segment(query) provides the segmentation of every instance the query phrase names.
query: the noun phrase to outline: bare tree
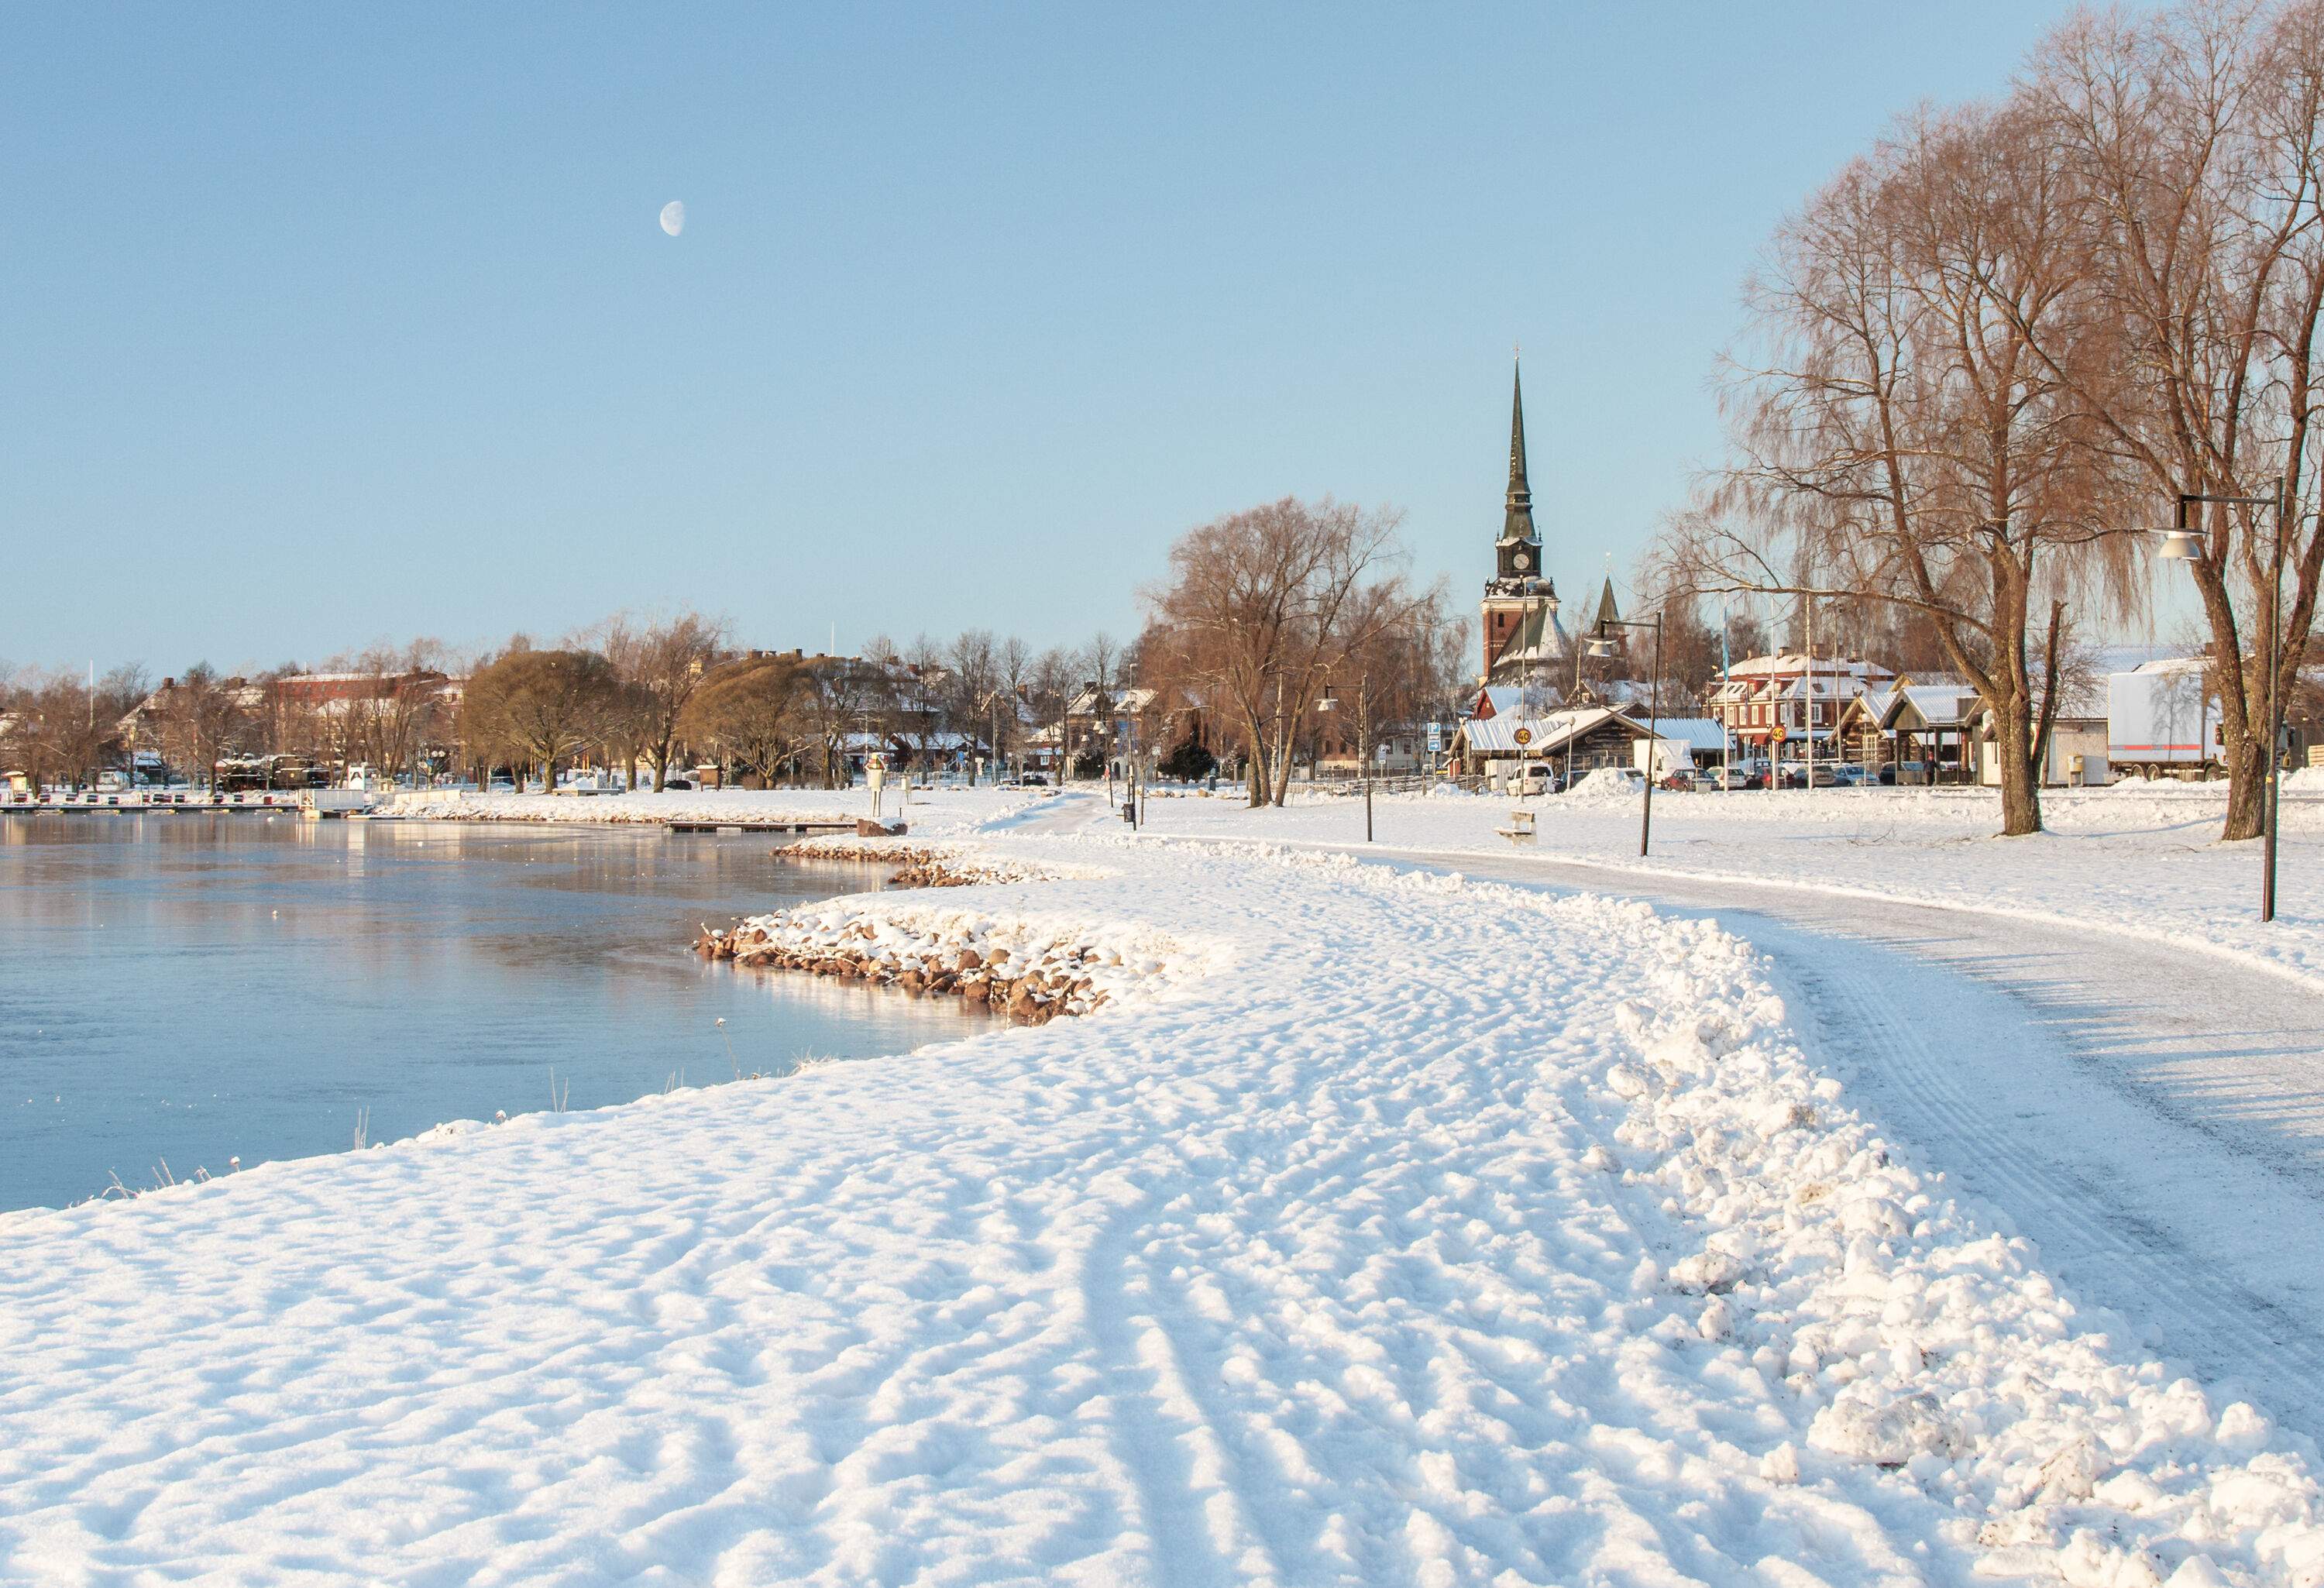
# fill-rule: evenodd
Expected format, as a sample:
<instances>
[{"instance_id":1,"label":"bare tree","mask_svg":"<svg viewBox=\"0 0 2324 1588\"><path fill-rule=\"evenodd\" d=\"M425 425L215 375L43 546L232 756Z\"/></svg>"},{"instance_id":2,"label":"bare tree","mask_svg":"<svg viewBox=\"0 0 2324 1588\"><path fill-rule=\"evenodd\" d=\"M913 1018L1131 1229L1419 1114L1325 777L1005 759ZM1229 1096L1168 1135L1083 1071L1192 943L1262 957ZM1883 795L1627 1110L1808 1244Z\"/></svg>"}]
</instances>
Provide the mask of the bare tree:
<instances>
[{"instance_id":1,"label":"bare tree","mask_svg":"<svg viewBox=\"0 0 2324 1588\"><path fill-rule=\"evenodd\" d=\"M1010 755L1020 735L1025 713L1031 708L1029 697L1037 663L1031 647L1019 637L1012 634L1003 639L995 651L994 667L997 690L1001 697L995 709L992 750L997 762Z\"/></svg>"},{"instance_id":2,"label":"bare tree","mask_svg":"<svg viewBox=\"0 0 2324 1588\"><path fill-rule=\"evenodd\" d=\"M1738 457L1707 510L1674 519L1661 569L1674 587L1891 604L1913 609L1932 623L1950 666L1973 686L1995 724L2006 833L2040 829L2039 785L2068 597L2092 587L2127 599L2127 549L2107 531L2126 506L2121 479L2061 370L2094 384L2116 351L2107 321L2082 314L2088 258L2073 236L2071 180L2045 157L2037 118L2006 106L1918 114L1850 166L1777 233L1771 268L1748 294L1761 356L1740 369L1729 402Z\"/></svg>"},{"instance_id":3,"label":"bare tree","mask_svg":"<svg viewBox=\"0 0 2324 1588\"><path fill-rule=\"evenodd\" d=\"M631 710L617 715L606 724L609 737L635 745L652 767L656 789L664 786L678 737L678 725L687 705L727 642L727 625L687 608L673 615L638 622L620 615L601 623L592 636L629 687L625 700Z\"/></svg>"},{"instance_id":4,"label":"bare tree","mask_svg":"<svg viewBox=\"0 0 2324 1588\"><path fill-rule=\"evenodd\" d=\"M1244 742L1250 805L1282 804L1287 792L1294 748L1313 716L1325 677L1344 659L1383 630L1406 622L1417 601L1397 572L1398 513L1323 501L1312 504L1288 497L1189 531L1171 549L1169 581L1141 594L1152 619L1148 681L1168 679L1197 692Z\"/></svg>"},{"instance_id":5,"label":"bare tree","mask_svg":"<svg viewBox=\"0 0 2324 1588\"><path fill-rule=\"evenodd\" d=\"M2324 291L2324 4L2302 0L2276 7L2203 4L2141 17L2116 11L2079 14L2049 36L2027 72L2023 97L2037 108L2061 166L2075 178L2099 303L2123 328L2125 349L2116 369L2053 368L2163 502L2180 494L2270 498L2283 509L2217 503L2203 509L2207 557L2190 567L2209 628L2230 783L2225 837L2249 838L2260 831L2270 701L2293 688L2314 616L2324 538L2301 503L2312 461L2319 327ZM2283 635L2273 675L2261 658L2269 634ZM2277 611L2278 572L2293 578L2285 610Z\"/></svg>"},{"instance_id":6,"label":"bare tree","mask_svg":"<svg viewBox=\"0 0 2324 1588\"><path fill-rule=\"evenodd\" d=\"M819 750L825 787L843 786L849 779L846 747L850 735L862 728L888 720L893 692L888 670L884 667L850 658L824 658L806 665L799 711Z\"/></svg>"},{"instance_id":7,"label":"bare tree","mask_svg":"<svg viewBox=\"0 0 2324 1588\"><path fill-rule=\"evenodd\" d=\"M1000 729L1001 683L1001 648L989 630L968 630L956 636L945 649L939 695L944 703L946 723L968 743L985 743L997 770L1001 751Z\"/></svg>"},{"instance_id":8,"label":"bare tree","mask_svg":"<svg viewBox=\"0 0 2324 1588\"><path fill-rule=\"evenodd\" d=\"M206 661L190 667L160 691L156 713L165 756L215 790L218 760L235 745L247 723L243 680L222 679Z\"/></svg>"},{"instance_id":9,"label":"bare tree","mask_svg":"<svg viewBox=\"0 0 2324 1588\"><path fill-rule=\"evenodd\" d=\"M1057 749L1056 773L1061 784L1069 774L1068 714L1081 681L1081 669L1074 654L1061 647L1051 647L1034 659L1028 670L1024 690L1028 710L1036 721L1056 728Z\"/></svg>"},{"instance_id":10,"label":"bare tree","mask_svg":"<svg viewBox=\"0 0 2324 1588\"><path fill-rule=\"evenodd\" d=\"M616 706L624 684L608 659L595 651L511 650L471 676L466 688L462 724L464 735L489 759L503 755L538 767L545 788L554 788L558 765L601 737L608 713Z\"/></svg>"},{"instance_id":11,"label":"bare tree","mask_svg":"<svg viewBox=\"0 0 2324 1588\"><path fill-rule=\"evenodd\" d=\"M771 784L787 765L795 774L801 748L814 738L807 708L808 669L789 656L761 656L731 662L711 671L689 700L678 727L685 739L711 745L722 757L741 761Z\"/></svg>"},{"instance_id":12,"label":"bare tree","mask_svg":"<svg viewBox=\"0 0 2324 1588\"><path fill-rule=\"evenodd\" d=\"M356 678L336 716L343 728L347 760L359 760L385 773L417 772L429 739L446 727L437 644L423 638L401 648L383 644L365 651L348 666Z\"/></svg>"},{"instance_id":13,"label":"bare tree","mask_svg":"<svg viewBox=\"0 0 2324 1588\"><path fill-rule=\"evenodd\" d=\"M124 721L147 695L143 669L134 666L112 669L100 679L69 671L28 675L0 693L0 717L5 717L5 739L0 752L14 756L36 788L61 781L78 789L90 785L108 764L122 758L124 744Z\"/></svg>"}]
</instances>

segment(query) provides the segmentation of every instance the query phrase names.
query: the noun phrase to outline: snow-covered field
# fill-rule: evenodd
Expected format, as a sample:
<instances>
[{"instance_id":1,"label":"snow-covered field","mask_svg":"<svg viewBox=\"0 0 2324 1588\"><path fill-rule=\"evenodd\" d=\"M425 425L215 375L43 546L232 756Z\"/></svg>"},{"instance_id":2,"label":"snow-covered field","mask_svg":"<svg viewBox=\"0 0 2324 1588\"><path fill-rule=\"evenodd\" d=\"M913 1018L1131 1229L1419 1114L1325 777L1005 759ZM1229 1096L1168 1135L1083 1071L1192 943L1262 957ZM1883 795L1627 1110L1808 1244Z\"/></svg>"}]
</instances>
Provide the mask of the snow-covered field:
<instances>
[{"instance_id":1,"label":"snow-covered field","mask_svg":"<svg viewBox=\"0 0 2324 1588\"><path fill-rule=\"evenodd\" d=\"M1837 789L1655 794L1651 856L1638 859L1640 799L1636 795L1376 797L1375 849L1569 858L1666 877L1729 878L2109 927L2324 981L2324 781L2314 772L2287 779L2279 861L2279 919L2267 927L2257 921L2262 856L2258 842L2219 843L2224 785L2121 784L2112 789L2045 793L2045 834L1998 842L1998 796L1982 789ZM1354 796L1318 797L1280 810L1250 811L1223 787L1217 797L1157 796L1148 802L1148 832L1157 835L1249 838L1363 847L1363 805ZM1521 851L1498 833L1517 808L1536 811L1537 841Z\"/></svg>"},{"instance_id":2,"label":"snow-covered field","mask_svg":"<svg viewBox=\"0 0 2324 1588\"><path fill-rule=\"evenodd\" d=\"M870 923L973 910L962 931L1085 940L1139 968L1144 985L1087 1017L586 1114L540 1115L120 1202L0 1221L0 1578L31 1582L1512 1583L2324 1583L2324 1508L2312 1447L2143 1354L2135 1321L2081 1311L1984 1208L1964 1201L1802 1055L1757 955L1708 921L1252 843L1137 841L1066 805L974 808L964 795L954 827L1056 878L850 903ZM1981 898L2015 885L2029 908L2075 909L2065 876L2133 900L2132 862L2173 866L2149 899L2233 894L2251 850L2218 854L2200 823L2098 805L2029 845L1972 843L1981 817L1922 795L1874 817L1812 794L1795 813L1657 802L1679 864L1799 869L1835 886L1940 887L1950 854ZM1153 832L1350 841L1351 803L1257 815L1192 799L1155 802ZM1416 847L1489 846L1501 801L1382 802L1382 840ZM1609 804L1543 838L1616 859L1629 810Z\"/></svg>"}]
</instances>

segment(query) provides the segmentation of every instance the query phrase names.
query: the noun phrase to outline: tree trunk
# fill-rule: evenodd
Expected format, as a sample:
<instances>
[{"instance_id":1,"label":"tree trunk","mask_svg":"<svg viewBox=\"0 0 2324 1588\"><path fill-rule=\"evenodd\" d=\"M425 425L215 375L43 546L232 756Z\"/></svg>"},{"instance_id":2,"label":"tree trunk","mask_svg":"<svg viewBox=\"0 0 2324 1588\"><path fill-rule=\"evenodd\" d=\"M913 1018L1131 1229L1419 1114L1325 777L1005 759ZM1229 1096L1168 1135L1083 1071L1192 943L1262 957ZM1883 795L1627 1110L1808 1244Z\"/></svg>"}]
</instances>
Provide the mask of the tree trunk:
<instances>
[{"instance_id":1,"label":"tree trunk","mask_svg":"<svg viewBox=\"0 0 2324 1588\"><path fill-rule=\"evenodd\" d=\"M1997 759L2004 821L2002 836L2027 836L2043 830L2040 799L2040 765L2034 753L2034 739L2028 698L2021 692L2006 703L2006 708L1997 712L1995 752Z\"/></svg>"},{"instance_id":2,"label":"tree trunk","mask_svg":"<svg viewBox=\"0 0 2324 1588\"><path fill-rule=\"evenodd\" d=\"M1262 724L1257 713L1246 705L1243 713L1248 752L1245 763L1245 776L1249 808L1257 808L1268 804Z\"/></svg>"},{"instance_id":3,"label":"tree trunk","mask_svg":"<svg viewBox=\"0 0 2324 1588\"><path fill-rule=\"evenodd\" d=\"M2258 734L2228 732L2223 753L2228 764L2230 778L2223 840L2238 841L2260 837L2264 830L2266 762L2261 742L2265 738L2264 727Z\"/></svg>"}]
</instances>

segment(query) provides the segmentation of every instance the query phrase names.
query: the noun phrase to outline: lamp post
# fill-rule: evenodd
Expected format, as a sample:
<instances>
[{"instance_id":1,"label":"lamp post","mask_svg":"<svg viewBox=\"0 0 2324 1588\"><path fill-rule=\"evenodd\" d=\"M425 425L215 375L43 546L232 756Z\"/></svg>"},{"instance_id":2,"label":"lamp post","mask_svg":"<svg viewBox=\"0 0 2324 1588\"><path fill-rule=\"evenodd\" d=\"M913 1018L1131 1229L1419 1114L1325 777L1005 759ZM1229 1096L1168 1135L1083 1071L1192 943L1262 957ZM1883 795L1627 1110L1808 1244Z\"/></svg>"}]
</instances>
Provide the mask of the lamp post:
<instances>
[{"instance_id":1,"label":"lamp post","mask_svg":"<svg viewBox=\"0 0 2324 1588\"><path fill-rule=\"evenodd\" d=\"M1373 817L1369 756L1368 717L1368 669L1360 677L1359 688L1357 736L1358 769L1366 817L1366 843L1373 842ZM1319 714L1337 711L1340 702L1335 688L1326 681L1314 707Z\"/></svg>"},{"instance_id":2,"label":"lamp post","mask_svg":"<svg viewBox=\"0 0 2324 1588\"><path fill-rule=\"evenodd\" d=\"M1652 796L1655 785L1655 748L1658 743L1658 697L1663 623L1659 614L1646 620L1625 620L1609 616L1600 619L1586 647L1591 656L1601 658L1612 655L1615 646L1609 629L1651 629L1655 634L1653 668L1650 678L1649 731L1639 854L1646 857L1650 846Z\"/></svg>"},{"instance_id":3,"label":"lamp post","mask_svg":"<svg viewBox=\"0 0 2324 1588\"><path fill-rule=\"evenodd\" d=\"M2267 697L2265 780L2263 791L2263 873L2260 919L2266 924L2275 917L2282 723L2282 576L2290 517L2289 476L2284 477L2273 495L2232 495L2182 492L2178 494L2174 524L2171 529L2147 531L2163 537L2157 554L2160 559L2193 562L2204 558L2203 537L2190 525L2190 508L2198 503L2273 509L2276 516L2271 559L2264 662Z\"/></svg>"}]
</instances>

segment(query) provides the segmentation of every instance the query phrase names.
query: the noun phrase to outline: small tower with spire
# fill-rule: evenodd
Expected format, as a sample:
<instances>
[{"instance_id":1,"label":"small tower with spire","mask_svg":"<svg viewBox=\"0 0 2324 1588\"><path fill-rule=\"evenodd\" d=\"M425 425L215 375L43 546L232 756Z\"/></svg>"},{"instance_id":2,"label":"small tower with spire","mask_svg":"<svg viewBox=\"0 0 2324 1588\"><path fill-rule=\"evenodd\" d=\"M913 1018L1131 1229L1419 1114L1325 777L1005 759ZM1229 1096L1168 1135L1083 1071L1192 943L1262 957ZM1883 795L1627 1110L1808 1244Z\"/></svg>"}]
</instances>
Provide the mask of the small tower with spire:
<instances>
[{"instance_id":1,"label":"small tower with spire","mask_svg":"<svg viewBox=\"0 0 2324 1588\"><path fill-rule=\"evenodd\" d=\"M1542 569L1542 543L1534 522L1524 427L1520 369L1513 372L1513 399L1508 473L1503 528L1496 545L1495 576L1486 582L1482 605L1484 681L1489 682L1521 681L1514 676L1548 663L1561 636L1554 624L1558 605L1554 583Z\"/></svg>"}]
</instances>

